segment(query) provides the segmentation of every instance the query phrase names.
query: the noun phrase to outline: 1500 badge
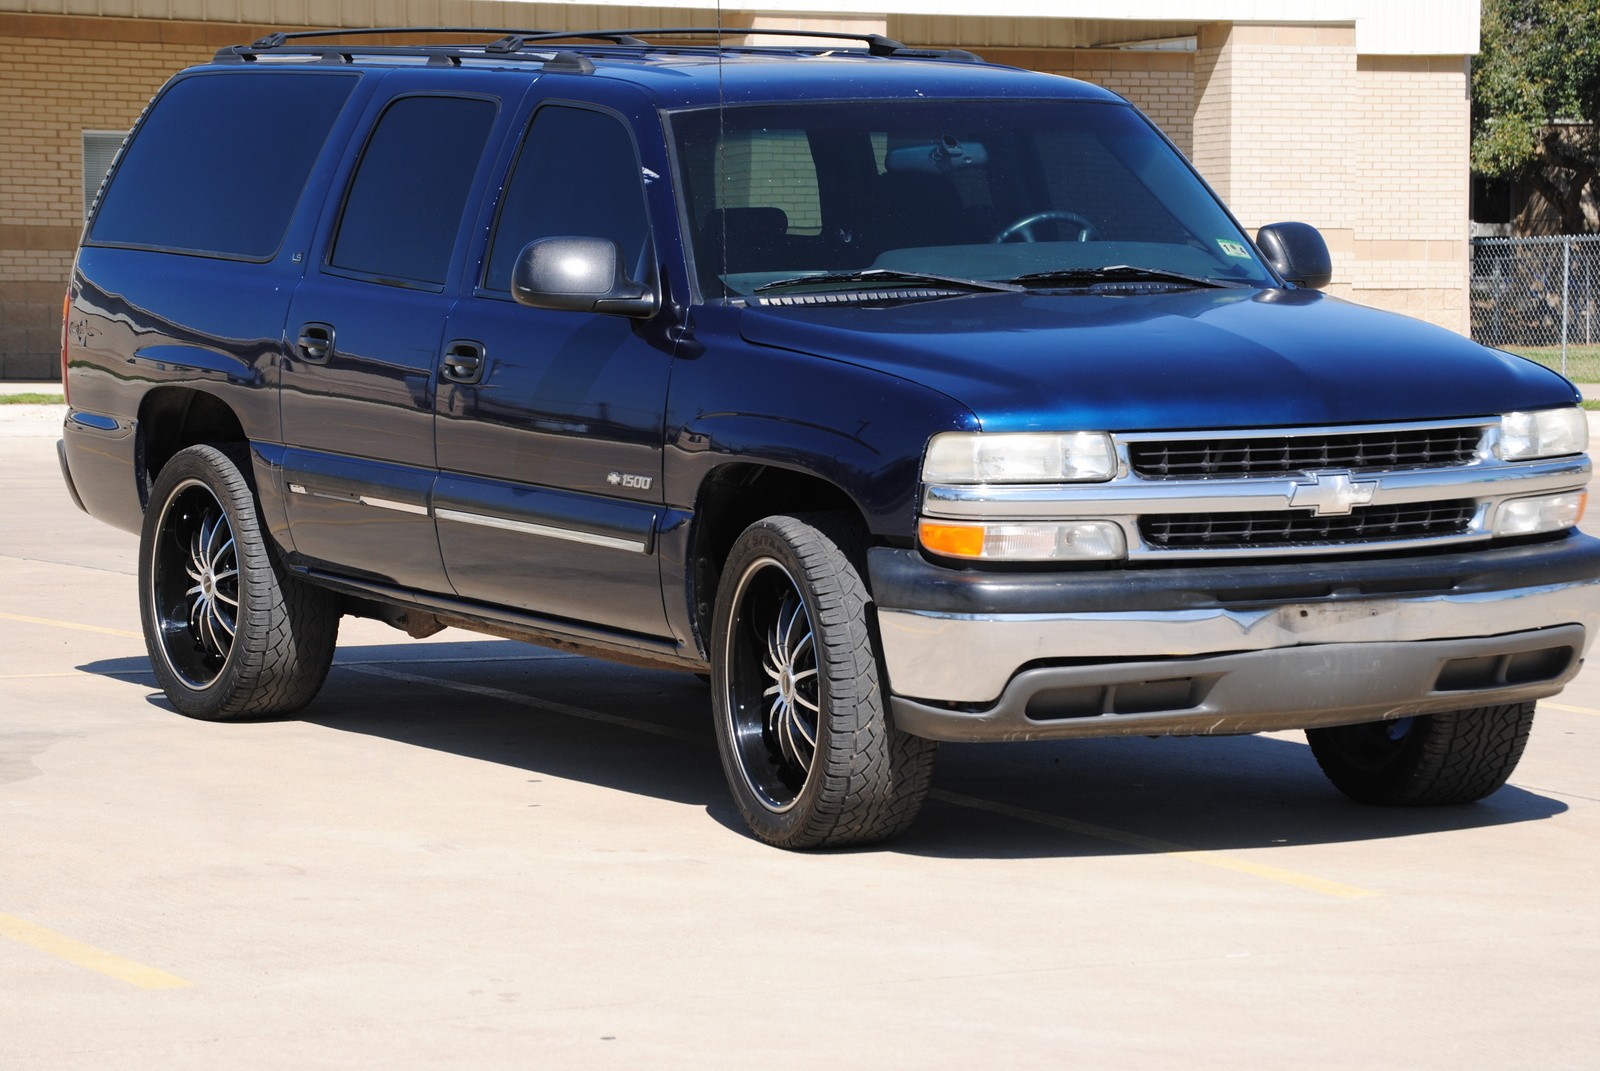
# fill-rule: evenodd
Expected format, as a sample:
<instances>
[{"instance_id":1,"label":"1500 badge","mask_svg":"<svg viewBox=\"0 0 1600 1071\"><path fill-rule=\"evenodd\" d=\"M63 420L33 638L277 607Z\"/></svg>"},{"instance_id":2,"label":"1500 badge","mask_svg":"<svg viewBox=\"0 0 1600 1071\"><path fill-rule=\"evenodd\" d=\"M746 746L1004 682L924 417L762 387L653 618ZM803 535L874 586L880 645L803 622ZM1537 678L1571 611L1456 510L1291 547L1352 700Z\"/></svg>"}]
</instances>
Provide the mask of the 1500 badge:
<instances>
[{"instance_id":1,"label":"1500 badge","mask_svg":"<svg viewBox=\"0 0 1600 1071\"><path fill-rule=\"evenodd\" d=\"M607 483L612 486L640 490L647 490L652 486L653 478L649 476L623 473L613 471L607 475Z\"/></svg>"}]
</instances>

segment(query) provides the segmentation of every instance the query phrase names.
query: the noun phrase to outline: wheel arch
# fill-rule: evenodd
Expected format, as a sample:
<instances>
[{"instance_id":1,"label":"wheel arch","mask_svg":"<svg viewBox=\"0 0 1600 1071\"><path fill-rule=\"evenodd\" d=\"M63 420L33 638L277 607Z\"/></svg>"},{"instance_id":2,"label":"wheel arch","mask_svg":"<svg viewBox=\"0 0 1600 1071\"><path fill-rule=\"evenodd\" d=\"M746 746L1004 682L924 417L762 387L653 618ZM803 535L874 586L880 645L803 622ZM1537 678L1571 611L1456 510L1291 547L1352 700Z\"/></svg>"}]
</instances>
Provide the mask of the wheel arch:
<instances>
[{"instance_id":1,"label":"wheel arch","mask_svg":"<svg viewBox=\"0 0 1600 1071\"><path fill-rule=\"evenodd\" d=\"M865 511L841 486L809 471L763 462L727 462L709 471L700 483L695 498L689 553L688 593L696 639L702 651L709 651L713 608L723 566L739 535L751 524L766 516L804 512L826 512L844 515L866 541L869 531Z\"/></svg>"},{"instance_id":2,"label":"wheel arch","mask_svg":"<svg viewBox=\"0 0 1600 1071\"><path fill-rule=\"evenodd\" d=\"M182 449L204 443L248 443L240 417L232 407L213 394L190 387L171 386L152 389L141 399L138 414L137 475L142 501L148 503L149 493L164 466Z\"/></svg>"}]
</instances>

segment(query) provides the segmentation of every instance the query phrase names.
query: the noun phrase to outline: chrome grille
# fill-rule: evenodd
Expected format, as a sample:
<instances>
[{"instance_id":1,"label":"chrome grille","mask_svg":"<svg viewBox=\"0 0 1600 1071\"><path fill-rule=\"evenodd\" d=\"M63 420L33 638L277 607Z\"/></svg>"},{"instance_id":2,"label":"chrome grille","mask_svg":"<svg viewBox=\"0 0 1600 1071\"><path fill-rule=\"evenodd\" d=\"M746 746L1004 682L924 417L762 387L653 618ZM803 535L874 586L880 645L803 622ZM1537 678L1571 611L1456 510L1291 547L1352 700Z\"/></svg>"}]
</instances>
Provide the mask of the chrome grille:
<instances>
[{"instance_id":1,"label":"chrome grille","mask_svg":"<svg viewBox=\"0 0 1600 1071\"><path fill-rule=\"evenodd\" d=\"M1459 466L1473 461L1484 429L1478 425L1349 433L1263 436L1243 438L1194 438L1130 442L1128 448L1132 472L1145 479L1194 479L1280 476L1329 469L1365 472Z\"/></svg>"},{"instance_id":2,"label":"chrome grille","mask_svg":"<svg viewBox=\"0 0 1600 1071\"><path fill-rule=\"evenodd\" d=\"M1466 534L1478 507L1474 500L1453 500L1429 503L1363 507L1341 516L1318 516L1310 511L1212 512L1146 515L1138 520L1141 533L1148 546L1169 550L1220 550L1233 548L1258 550L1267 547L1297 547L1368 542L1391 542L1445 537Z\"/></svg>"}]
</instances>

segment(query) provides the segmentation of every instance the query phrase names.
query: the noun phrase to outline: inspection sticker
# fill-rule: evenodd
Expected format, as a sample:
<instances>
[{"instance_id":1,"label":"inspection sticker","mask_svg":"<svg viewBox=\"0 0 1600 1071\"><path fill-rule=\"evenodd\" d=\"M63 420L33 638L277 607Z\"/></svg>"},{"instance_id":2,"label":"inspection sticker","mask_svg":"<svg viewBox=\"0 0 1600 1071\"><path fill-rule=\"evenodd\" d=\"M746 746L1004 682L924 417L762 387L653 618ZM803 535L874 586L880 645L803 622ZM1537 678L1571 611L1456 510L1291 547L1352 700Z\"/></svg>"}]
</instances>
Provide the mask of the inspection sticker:
<instances>
[{"instance_id":1,"label":"inspection sticker","mask_svg":"<svg viewBox=\"0 0 1600 1071\"><path fill-rule=\"evenodd\" d=\"M1250 259L1251 255L1243 245L1235 241L1222 239L1218 239L1216 243L1223 253L1231 258Z\"/></svg>"}]
</instances>

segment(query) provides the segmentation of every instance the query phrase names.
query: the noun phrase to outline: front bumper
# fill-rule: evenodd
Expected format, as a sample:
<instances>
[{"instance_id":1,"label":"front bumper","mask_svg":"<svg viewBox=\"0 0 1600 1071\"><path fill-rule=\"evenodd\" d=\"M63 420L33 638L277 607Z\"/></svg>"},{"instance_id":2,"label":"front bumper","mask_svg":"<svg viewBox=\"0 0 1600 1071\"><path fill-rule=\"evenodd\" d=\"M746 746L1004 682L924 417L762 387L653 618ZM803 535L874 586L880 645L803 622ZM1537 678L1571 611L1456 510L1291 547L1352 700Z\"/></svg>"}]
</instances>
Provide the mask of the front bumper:
<instances>
[{"instance_id":1,"label":"front bumper","mask_svg":"<svg viewBox=\"0 0 1600 1071\"><path fill-rule=\"evenodd\" d=\"M1576 534L1548 543L1453 554L1249 566L1026 573L947 569L927 562L914 551L874 548L869 563L893 708L900 728L932 739L969 740L1245 732L1346 723L1538 698L1557 693L1581 668L1583 653L1600 627L1600 541Z\"/></svg>"}]
</instances>

